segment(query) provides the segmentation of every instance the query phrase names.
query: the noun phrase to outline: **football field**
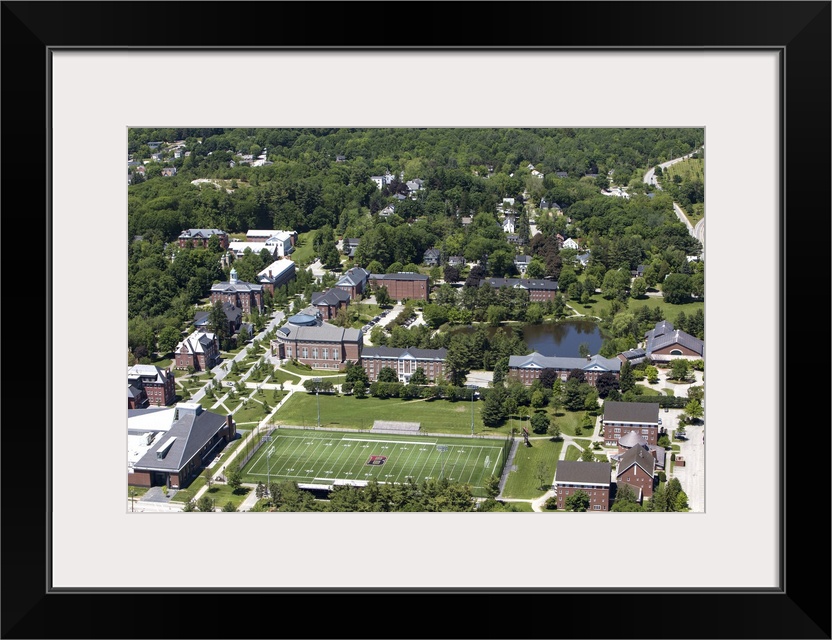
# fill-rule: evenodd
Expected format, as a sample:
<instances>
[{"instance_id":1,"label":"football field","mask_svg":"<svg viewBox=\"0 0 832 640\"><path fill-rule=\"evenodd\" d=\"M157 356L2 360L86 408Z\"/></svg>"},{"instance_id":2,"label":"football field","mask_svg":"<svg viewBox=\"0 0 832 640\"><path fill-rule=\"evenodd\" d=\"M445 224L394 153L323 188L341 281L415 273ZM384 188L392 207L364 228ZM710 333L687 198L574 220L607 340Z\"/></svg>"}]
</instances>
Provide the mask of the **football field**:
<instances>
[{"instance_id":1,"label":"football field","mask_svg":"<svg viewBox=\"0 0 832 640\"><path fill-rule=\"evenodd\" d=\"M441 437L376 433L350 433L326 431L278 429L272 432L272 439L260 448L243 470L244 482L293 480L301 485L319 485L350 484L363 485L372 479L382 483L403 483L411 479L419 483L428 478L438 479L444 477L451 481L470 485L475 495L482 495L485 481L492 475L500 476L503 468L507 443L501 440Z\"/></svg>"}]
</instances>

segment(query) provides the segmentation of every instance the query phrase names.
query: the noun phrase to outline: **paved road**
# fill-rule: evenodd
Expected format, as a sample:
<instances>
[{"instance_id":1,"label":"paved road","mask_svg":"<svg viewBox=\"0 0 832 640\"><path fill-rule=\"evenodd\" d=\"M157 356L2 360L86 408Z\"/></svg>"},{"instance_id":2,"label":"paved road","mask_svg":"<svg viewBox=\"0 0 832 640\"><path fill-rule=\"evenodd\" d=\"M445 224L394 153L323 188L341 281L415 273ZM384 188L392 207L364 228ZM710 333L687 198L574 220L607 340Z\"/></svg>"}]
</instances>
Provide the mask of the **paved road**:
<instances>
[{"instance_id":1,"label":"paved road","mask_svg":"<svg viewBox=\"0 0 832 640\"><path fill-rule=\"evenodd\" d=\"M700 242L704 250L704 217L694 228L690 223L677 203L673 202L674 211L679 219L686 225L690 234ZM644 183L655 186L658 190L662 190L661 186L658 182L655 175L655 167L651 167L645 174L643 178ZM659 165L664 169L668 167L692 156L696 152L693 152L684 156L670 160ZM703 150L704 144L701 148Z\"/></svg>"}]
</instances>

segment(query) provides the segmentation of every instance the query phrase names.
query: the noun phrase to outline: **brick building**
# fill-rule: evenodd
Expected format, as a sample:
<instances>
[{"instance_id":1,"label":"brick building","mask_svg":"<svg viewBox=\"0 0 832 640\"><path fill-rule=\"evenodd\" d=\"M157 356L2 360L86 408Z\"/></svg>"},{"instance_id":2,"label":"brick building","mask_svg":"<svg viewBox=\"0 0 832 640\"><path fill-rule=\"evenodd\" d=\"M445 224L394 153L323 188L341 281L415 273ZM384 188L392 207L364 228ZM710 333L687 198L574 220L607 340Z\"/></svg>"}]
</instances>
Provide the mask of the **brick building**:
<instances>
[{"instance_id":1,"label":"brick building","mask_svg":"<svg viewBox=\"0 0 832 640\"><path fill-rule=\"evenodd\" d=\"M259 312L263 312L263 285L238 281L236 269L232 268L229 281L217 283L212 286L210 294L210 301L213 305L216 301L227 302L241 308L245 314L250 314L255 307Z\"/></svg>"},{"instance_id":2,"label":"brick building","mask_svg":"<svg viewBox=\"0 0 832 640\"><path fill-rule=\"evenodd\" d=\"M539 302L553 300L559 290L557 281L542 279L508 278L486 278L480 282L480 286L490 286L495 289L499 289L502 287L516 288L528 290L530 302Z\"/></svg>"},{"instance_id":3,"label":"brick building","mask_svg":"<svg viewBox=\"0 0 832 640\"><path fill-rule=\"evenodd\" d=\"M602 422L605 444L610 445L617 445L619 440L628 433L635 432L650 445L657 445L659 422L659 404L655 402L623 402L606 400L603 406Z\"/></svg>"},{"instance_id":4,"label":"brick building","mask_svg":"<svg viewBox=\"0 0 832 640\"><path fill-rule=\"evenodd\" d=\"M427 275L409 272L401 272L392 274L371 274L369 277L370 285L376 288L382 287L386 287L392 300L414 299L419 300L428 300L429 292L429 288L428 283L429 279Z\"/></svg>"},{"instance_id":5,"label":"brick building","mask_svg":"<svg viewBox=\"0 0 832 640\"><path fill-rule=\"evenodd\" d=\"M182 489L187 487L226 444L236 438L236 425L230 414L222 415L203 409L199 403L178 403L174 411L159 414L163 420L148 428L148 421L144 420L134 426L128 413L128 437L128 448L128 485L142 487L165 486L171 489ZM152 419L155 415L145 416Z\"/></svg>"},{"instance_id":6,"label":"brick building","mask_svg":"<svg viewBox=\"0 0 832 640\"><path fill-rule=\"evenodd\" d=\"M225 315L229 335L235 335L239 330L242 323L242 309L228 302L222 302L222 309ZM210 311L196 311L194 318L194 324L195 328L201 331L211 331L210 315Z\"/></svg>"},{"instance_id":7,"label":"brick building","mask_svg":"<svg viewBox=\"0 0 832 640\"><path fill-rule=\"evenodd\" d=\"M220 359L218 339L214 333L197 330L190 335L177 345L175 353L175 369L187 370L190 366L196 371L208 371L217 365Z\"/></svg>"},{"instance_id":8,"label":"brick building","mask_svg":"<svg viewBox=\"0 0 832 640\"><path fill-rule=\"evenodd\" d=\"M635 446L625 452L620 458L616 475L616 481L618 485L627 484L634 488L636 495L640 498L652 498L655 481L656 460L644 446Z\"/></svg>"},{"instance_id":9,"label":"brick building","mask_svg":"<svg viewBox=\"0 0 832 640\"><path fill-rule=\"evenodd\" d=\"M667 363L674 359L679 358L694 360L704 358L704 342L685 332L674 328L673 324L666 320L657 323L653 329L645 333L644 340L646 354L650 361Z\"/></svg>"},{"instance_id":10,"label":"brick building","mask_svg":"<svg viewBox=\"0 0 832 640\"><path fill-rule=\"evenodd\" d=\"M339 310L343 308L347 308L350 302L350 294L342 289L334 287L324 292L314 292L311 296L311 304L321 316L325 320L335 317Z\"/></svg>"},{"instance_id":11,"label":"brick building","mask_svg":"<svg viewBox=\"0 0 832 640\"><path fill-rule=\"evenodd\" d=\"M176 399L175 386L175 377L169 368L164 370L152 365L138 364L128 368L128 409L141 409L151 406L166 406L172 404Z\"/></svg>"},{"instance_id":12,"label":"brick building","mask_svg":"<svg viewBox=\"0 0 832 640\"><path fill-rule=\"evenodd\" d=\"M572 370L577 369L584 373L586 383L595 386L598 377L605 373L612 373L617 380L620 374L621 361L616 358L608 359L599 355L591 356L585 358L577 357L544 356L537 352L526 355L509 357L509 365L508 377L522 381L527 386L531 385L547 369L554 369L559 378L565 381Z\"/></svg>"},{"instance_id":13,"label":"brick building","mask_svg":"<svg viewBox=\"0 0 832 640\"><path fill-rule=\"evenodd\" d=\"M257 284L261 285L264 291L268 291L273 295L276 289L287 284L296 278L296 266L294 261L287 259L281 259L273 262L259 273L257 277Z\"/></svg>"},{"instance_id":14,"label":"brick building","mask_svg":"<svg viewBox=\"0 0 832 640\"><path fill-rule=\"evenodd\" d=\"M344 369L347 362L360 363L363 345L363 333L359 330L349 328L345 329L325 322L320 316L310 309L308 313L302 313L289 317L286 324L277 329L276 336L271 342L271 353L281 359L293 359L317 369Z\"/></svg>"},{"instance_id":15,"label":"brick building","mask_svg":"<svg viewBox=\"0 0 832 640\"><path fill-rule=\"evenodd\" d=\"M610 462L587 462L560 460L557 464L557 468L555 480L555 491L557 498L557 509L565 509L567 499L579 490L585 491L590 500L590 505L588 511L597 511L608 512L610 503L611 467Z\"/></svg>"},{"instance_id":16,"label":"brick building","mask_svg":"<svg viewBox=\"0 0 832 640\"><path fill-rule=\"evenodd\" d=\"M218 229L188 229L183 231L178 237L178 245L183 248L188 246L189 241L196 248L207 248L210 238L215 235L219 237L221 247L228 250L229 242L229 238L226 232Z\"/></svg>"},{"instance_id":17,"label":"brick building","mask_svg":"<svg viewBox=\"0 0 832 640\"><path fill-rule=\"evenodd\" d=\"M357 299L361 297L368 285L368 280L370 275L368 271L360 267L354 267L350 269L336 282L335 287L344 290L350 294L351 299Z\"/></svg>"},{"instance_id":18,"label":"brick building","mask_svg":"<svg viewBox=\"0 0 832 640\"><path fill-rule=\"evenodd\" d=\"M409 383L411 376L417 369L421 368L425 374L429 382L433 383L444 374L444 365L447 354L447 349L394 348L383 346L377 347L365 347L362 352L361 362L370 382L376 381L382 368L389 367L396 371L400 382Z\"/></svg>"}]
</instances>

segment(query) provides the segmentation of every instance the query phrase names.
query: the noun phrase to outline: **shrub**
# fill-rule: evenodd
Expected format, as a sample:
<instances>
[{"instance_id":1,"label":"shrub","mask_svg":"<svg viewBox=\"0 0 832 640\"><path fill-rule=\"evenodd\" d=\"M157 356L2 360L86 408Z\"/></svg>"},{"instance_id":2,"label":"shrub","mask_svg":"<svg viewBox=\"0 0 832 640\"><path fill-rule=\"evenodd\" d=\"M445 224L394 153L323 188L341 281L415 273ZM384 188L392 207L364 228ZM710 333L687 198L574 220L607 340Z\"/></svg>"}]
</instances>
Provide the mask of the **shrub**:
<instances>
[{"instance_id":1,"label":"shrub","mask_svg":"<svg viewBox=\"0 0 832 640\"><path fill-rule=\"evenodd\" d=\"M550 510L557 510L557 496L551 496L545 501L544 505L545 509Z\"/></svg>"}]
</instances>

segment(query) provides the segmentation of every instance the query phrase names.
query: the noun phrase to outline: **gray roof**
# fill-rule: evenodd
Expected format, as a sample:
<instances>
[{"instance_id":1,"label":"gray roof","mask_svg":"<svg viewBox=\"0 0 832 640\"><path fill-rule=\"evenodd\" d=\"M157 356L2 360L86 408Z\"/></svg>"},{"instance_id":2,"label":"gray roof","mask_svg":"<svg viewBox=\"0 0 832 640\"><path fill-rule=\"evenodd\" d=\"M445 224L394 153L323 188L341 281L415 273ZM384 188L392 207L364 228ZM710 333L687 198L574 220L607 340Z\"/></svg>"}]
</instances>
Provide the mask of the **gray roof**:
<instances>
[{"instance_id":1,"label":"gray roof","mask_svg":"<svg viewBox=\"0 0 832 640\"><path fill-rule=\"evenodd\" d=\"M336 286L356 286L366 281L367 277L369 276L369 272L360 267L354 267L349 270L337 281Z\"/></svg>"},{"instance_id":2,"label":"gray roof","mask_svg":"<svg viewBox=\"0 0 832 640\"><path fill-rule=\"evenodd\" d=\"M704 342L696 337L678 329L674 329L672 324L667 321L658 322L655 328L645 334L646 342L646 351L648 354L675 344L678 344L703 356L704 350Z\"/></svg>"},{"instance_id":3,"label":"gray roof","mask_svg":"<svg viewBox=\"0 0 832 640\"><path fill-rule=\"evenodd\" d=\"M440 254L441 255L439 250L435 248L428 248L424 253L424 257L429 257L431 256L436 257L440 257Z\"/></svg>"},{"instance_id":4,"label":"gray roof","mask_svg":"<svg viewBox=\"0 0 832 640\"><path fill-rule=\"evenodd\" d=\"M532 260L532 256L524 255L517 255L514 259L514 263L517 264L529 264Z\"/></svg>"},{"instance_id":5,"label":"gray roof","mask_svg":"<svg viewBox=\"0 0 832 640\"><path fill-rule=\"evenodd\" d=\"M223 293L250 292L262 292L263 286L259 284L254 284L241 281L235 282L222 282L214 284L211 289L211 292Z\"/></svg>"},{"instance_id":6,"label":"gray roof","mask_svg":"<svg viewBox=\"0 0 832 640\"><path fill-rule=\"evenodd\" d=\"M349 328L345 329L319 320L315 325L299 326L288 323L278 330L287 338L293 340L311 341L346 342L363 342L363 334L361 330Z\"/></svg>"},{"instance_id":7,"label":"gray roof","mask_svg":"<svg viewBox=\"0 0 832 640\"><path fill-rule=\"evenodd\" d=\"M625 351L619 354L628 360L633 360L646 357L646 351L640 348L636 348Z\"/></svg>"},{"instance_id":8,"label":"gray roof","mask_svg":"<svg viewBox=\"0 0 832 640\"><path fill-rule=\"evenodd\" d=\"M400 273L384 274L370 274L370 280L390 280L409 281L422 280L427 281L429 276L410 272L398 272Z\"/></svg>"},{"instance_id":9,"label":"gray roof","mask_svg":"<svg viewBox=\"0 0 832 640\"><path fill-rule=\"evenodd\" d=\"M494 288L499 288L505 286L515 288L524 288L530 290L558 290L558 285L557 281L541 279L498 278L488 278L480 281L480 286L488 285Z\"/></svg>"},{"instance_id":10,"label":"gray roof","mask_svg":"<svg viewBox=\"0 0 832 640\"><path fill-rule=\"evenodd\" d=\"M130 398L135 398L140 396L143 391L130 384L128 384L128 388L127 397Z\"/></svg>"},{"instance_id":11,"label":"gray roof","mask_svg":"<svg viewBox=\"0 0 832 640\"><path fill-rule=\"evenodd\" d=\"M557 464L557 468L555 482L598 484L610 485L611 480L611 464L608 462L588 462L560 460Z\"/></svg>"},{"instance_id":12,"label":"gray roof","mask_svg":"<svg viewBox=\"0 0 832 640\"><path fill-rule=\"evenodd\" d=\"M135 464L134 469L153 469L169 471L178 471L226 424L226 416L204 410L198 415L187 413L179 417L163 437L159 438L143 457ZM176 438L170 449L162 459L157 459L156 452L169 441L172 436Z\"/></svg>"},{"instance_id":13,"label":"gray roof","mask_svg":"<svg viewBox=\"0 0 832 640\"><path fill-rule=\"evenodd\" d=\"M608 400L604 402L603 411L603 418L604 422L615 422L636 423L654 425L658 426L659 412L659 406L658 402L644 402L646 403L613 401Z\"/></svg>"},{"instance_id":14,"label":"gray roof","mask_svg":"<svg viewBox=\"0 0 832 640\"><path fill-rule=\"evenodd\" d=\"M311 304L314 306L322 305L333 306L337 306L342 302L349 302L350 298L350 294L342 289L335 288L331 288L325 292L313 292L311 298Z\"/></svg>"},{"instance_id":15,"label":"gray roof","mask_svg":"<svg viewBox=\"0 0 832 640\"><path fill-rule=\"evenodd\" d=\"M617 476L621 475L629 468L636 464L651 476L654 474L656 461L648 450L641 446L637 446L628 450L621 456L618 467Z\"/></svg>"},{"instance_id":16,"label":"gray roof","mask_svg":"<svg viewBox=\"0 0 832 640\"><path fill-rule=\"evenodd\" d=\"M634 430L629 432L622 437L618 439L618 444L623 447L630 448L638 446L647 446L647 441L636 431Z\"/></svg>"},{"instance_id":17,"label":"gray roof","mask_svg":"<svg viewBox=\"0 0 832 640\"><path fill-rule=\"evenodd\" d=\"M590 358L574 357L546 356L536 352L526 355L513 355L509 357L509 368L544 369L548 368L565 370L579 369L585 371L607 371L620 372L621 361L617 358L609 359L596 354Z\"/></svg>"},{"instance_id":18,"label":"gray roof","mask_svg":"<svg viewBox=\"0 0 832 640\"><path fill-rule=\"evenodd\" d=\"M166 375L164 370L154 365L136 364L129 368L127 374L128 376L128 380L141 378L145 381L161 382L164 382L165 376Z\"/></svg>"},{"instance_id":19,"label":"gray roof","mask_svg":"<svg viewBox=\"0 0 832 640\"><path fill-rule=\"evenodd\" d=\"M214 341L215 337L214 333L206 332L196 331L179 343L176 348L176 352L180 352L183 345L184 344L188 353L203 353L206 347Z\"/></svg>"},{"instance_id":20,"label":"gray roof","mask_svg":"<svg viewBox=\"0 0 832 640\"><path fill-rule=\"evenodd\" d=\"M151 407L144 409L127 409L128 418L139 416L144 416L148 415L162 411L170 411L173 407ZM128 427L129 430L129 424Z\"/></svg>"},{"instance_id":21,"label":"gray roof","mask_svg":"<svg viewBox=\"0 0 832 640\"><path fill-rule=\"evenodd\" d=\"M408 356L420 360L444 360L447 355L447 349L443 348L437 349L423 349L411 347L405 348L395 348L384 346L373 347L369 346L362 349L362 358L403 358Z\"/></svg>"},{"instance_id":22,"label":"gray roof","mask_svg":"<svg viewBox=\"0 0 832 640\"><path fill-rule=\"evenodd\" d=\"M561 177L567 177L567 172L563 171L556 171L556 176Z\"/></svg>"},{"instance_id":23,"label":"gray roof","mask_svg":"<svg viewBox=\"0 0 832 640\"><path fill-rule=\"evenodd\" d=\"M183 230L179 237L183 239L192 238L209 238L214 235L227 235L224 231L217 229L186 229L188 230Z\"/></svg>"}]
</instances>

